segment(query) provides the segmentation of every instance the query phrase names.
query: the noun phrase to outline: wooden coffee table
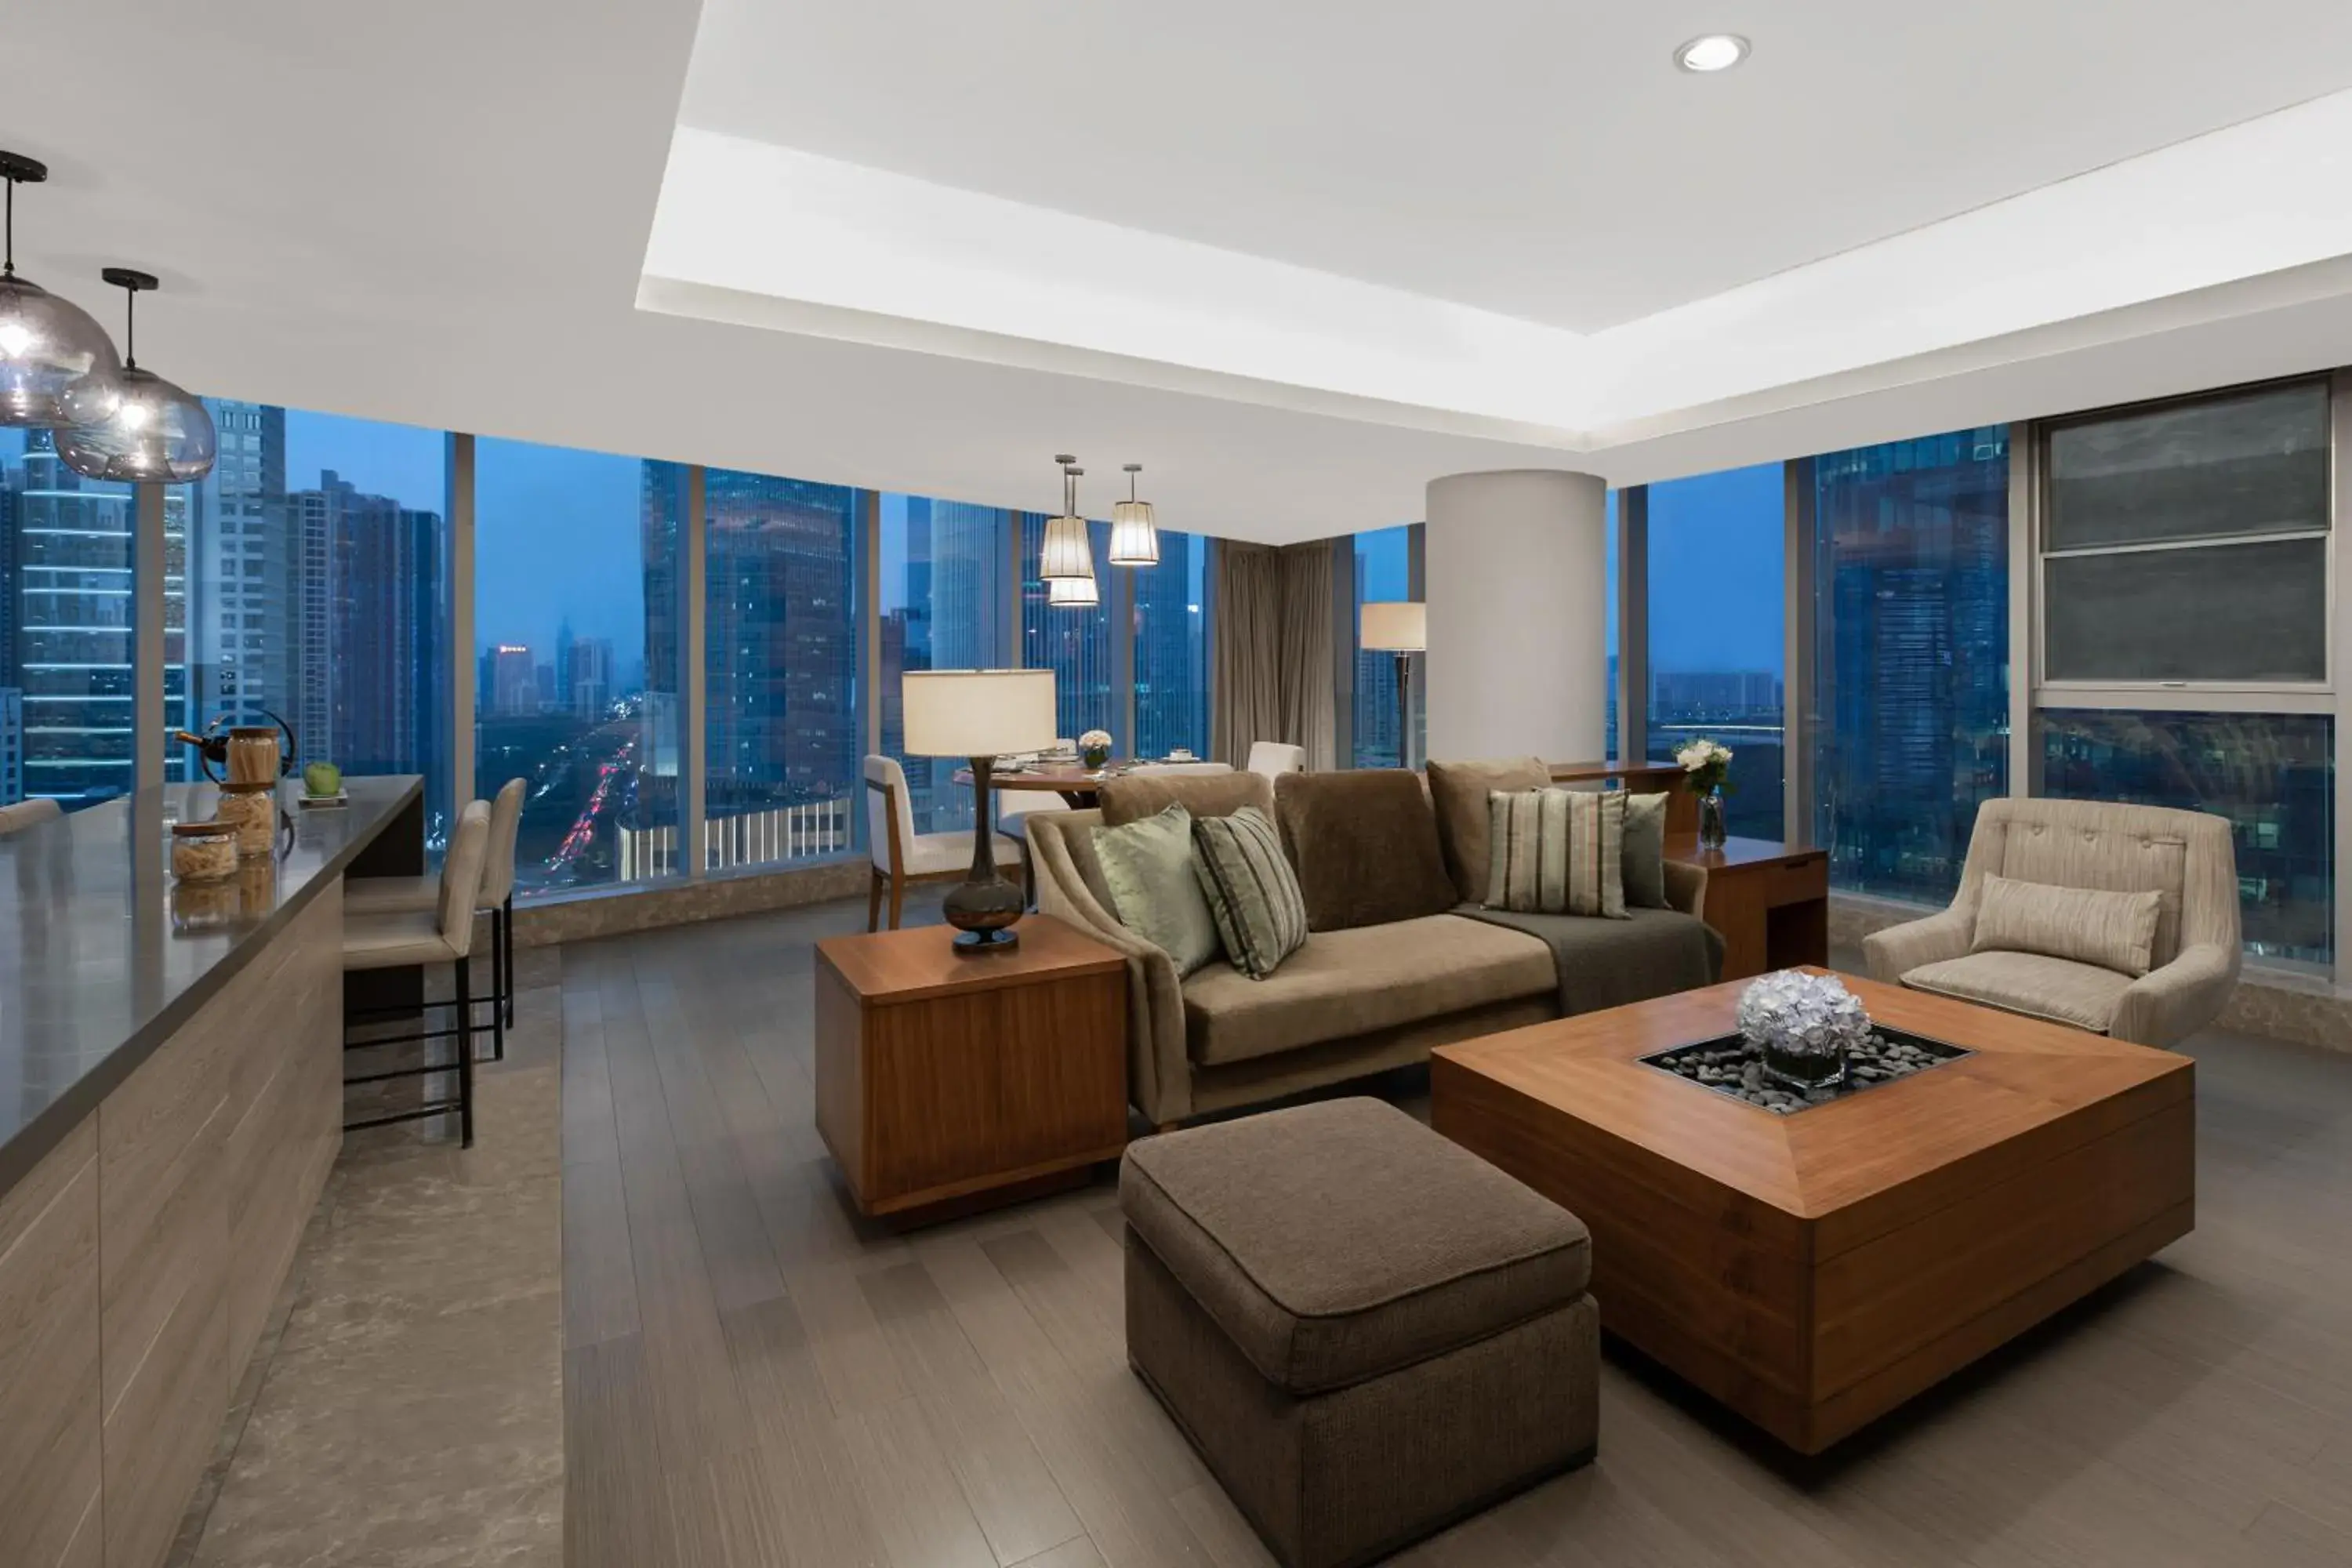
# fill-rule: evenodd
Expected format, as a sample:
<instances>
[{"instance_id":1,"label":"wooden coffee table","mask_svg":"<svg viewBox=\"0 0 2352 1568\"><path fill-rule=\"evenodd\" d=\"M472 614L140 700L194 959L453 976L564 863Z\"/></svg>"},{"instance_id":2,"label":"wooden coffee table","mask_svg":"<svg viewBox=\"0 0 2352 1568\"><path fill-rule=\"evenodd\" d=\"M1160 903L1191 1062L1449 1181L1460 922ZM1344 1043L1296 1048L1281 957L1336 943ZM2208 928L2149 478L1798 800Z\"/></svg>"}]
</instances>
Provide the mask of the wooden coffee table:
<instances>
[{"instance_id":1,"label":"wooden coffee table","mask_svg":"<svg viewBox=\"0 0 2352 1568\"><path fill-rule=\"evenodd\" d=\"M1858 978L1843 977L1876 1022L1965 1047L1974 1054L1783 1117L1643 1063L1644 1055L1731 1032L1742 981L1438 1048L1432 1068L1433 1125L1579 1215L1593 1233L1593 1286L1605 1326L1801 1452L1818 1452L2186 1234L2194 1224L2194 1066L2188 1058Z\"/></svg>"}]
</instances>

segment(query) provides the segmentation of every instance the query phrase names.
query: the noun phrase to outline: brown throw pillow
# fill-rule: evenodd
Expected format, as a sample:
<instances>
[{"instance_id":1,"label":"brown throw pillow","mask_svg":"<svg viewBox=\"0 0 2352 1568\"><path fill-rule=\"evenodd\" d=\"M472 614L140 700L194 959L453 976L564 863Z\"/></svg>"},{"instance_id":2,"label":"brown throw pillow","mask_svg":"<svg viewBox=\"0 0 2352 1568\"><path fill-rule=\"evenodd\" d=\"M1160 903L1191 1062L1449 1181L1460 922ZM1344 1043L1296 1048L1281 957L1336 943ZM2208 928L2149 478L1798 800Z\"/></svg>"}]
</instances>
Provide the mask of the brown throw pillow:
<instances>
[{"instance_id":1,"label":"brown throw pillow","mask_svg":"<svg viewBox=\"0 0 2352 1568\"><path fill-rule=\"evenodd\" d=\"M1158 816L1171 805L1182 805L1193 819L1228 816L1245 805L1255 806L1273 823L1276 812L1271 781L1255 773L1238 771L1223 773L1170 773L1113 776L1101 784L1098 800L1105 826L1113 827Z\"/></svg>"},{"instance_id":2,"label":"brown throw pillow","mask_svg":"<svg viewBox=\"0 0 2352 1568\"><path fill-rule=\"evenodd\" d=\"M1517 793L1548 787L1550 770L1541 759L1531 756L1515 759L1493 759L1444 763L1433 761L1427 764L1428 787L1434 806L1444 861L1461 901L1476 904L1487 901L1490 851L1488 798L1493 792Z\"/></svg>"},{"instance_id":3,"label":"brown throw pillow","mask_svg":"<svg viewBox=\"0 0 2352 1568\"><path fill-rule=\"evenodd\" d=\"M1275 784L1282 842L1297 873L1311 932L1395 922L1446 911L1459 900L1440 853L1434 815L1418 773L1402 770L1363 770L1285 774Z\"/></svg>"}]
</instances>

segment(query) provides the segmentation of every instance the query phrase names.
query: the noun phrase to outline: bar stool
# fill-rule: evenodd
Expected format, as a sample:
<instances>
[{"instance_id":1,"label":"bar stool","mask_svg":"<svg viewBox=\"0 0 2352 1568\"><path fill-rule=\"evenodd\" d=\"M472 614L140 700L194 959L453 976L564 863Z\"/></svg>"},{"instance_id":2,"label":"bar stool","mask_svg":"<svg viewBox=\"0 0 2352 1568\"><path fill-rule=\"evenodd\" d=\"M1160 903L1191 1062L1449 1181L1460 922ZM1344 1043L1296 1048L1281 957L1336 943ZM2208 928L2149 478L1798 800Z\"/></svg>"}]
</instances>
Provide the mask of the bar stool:
<instances>
[{"instance_id":1,"label":"bar stool","mask_svg":"<svg viewBox=\"0 0 2352 1568\"><path fill-rule=\"evenodd\" d=\"M489 913L491 936L493 1061L504 1060L504 1033L513 1024L514 967L512 895L515 879L520 818L527 791L526 781L515 777L501 787L489 807L489 839L477 909ZM440 905L442 878L430 876L347 879L344 896L345 915L430 912Z\"/></svg>"},{"instance_id":2,"label":"bar stool","mask_svg":"<svg viewBox=\"0 0 2352 1568\"><path fill-rule=\"evenodd\" d=\"M455 1007L453 1027L354 1042L345 1035L345 1051L388 1045L450 1038L456 1040L455 1061L345 1077L346 1087L455 1071L459 1083L456 1100L434 1101L409 1110L345 1123L346 1131L456 1112L459 1116L462 1147L473 1143L474 1056L469 960L475 919L488 853L491 807L479 800L465 806L450 843L439 887L438 907L432 911L396 911L345 916L342 963L345 971L451 964L455 994L452 1002L424 1004Z\"/></svg>"}]
</instances>

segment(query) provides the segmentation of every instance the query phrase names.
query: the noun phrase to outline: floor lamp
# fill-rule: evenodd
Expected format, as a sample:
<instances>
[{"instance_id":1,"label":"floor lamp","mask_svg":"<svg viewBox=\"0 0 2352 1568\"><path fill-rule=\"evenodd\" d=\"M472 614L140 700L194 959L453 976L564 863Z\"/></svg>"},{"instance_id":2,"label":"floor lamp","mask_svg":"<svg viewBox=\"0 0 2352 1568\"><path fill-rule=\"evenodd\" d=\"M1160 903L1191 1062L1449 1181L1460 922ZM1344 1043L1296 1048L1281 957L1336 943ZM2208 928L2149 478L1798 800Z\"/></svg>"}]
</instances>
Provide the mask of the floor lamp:
<instances>
[{"instance_id":1,"label":"floor lamp","mask_svg":"<svg viewBox=\"0 0 2352 1568\"><path fill-rule=\"evenodd\" d=\"M1360 608L1359 647L1365 650L1386 650L1394 654L1396 669L1400 764L1407 768L1413 767L1410 700L1412 658L1426 649L1425 605L1419 601L1366 602Z\"/></svg>"}]
</instances>

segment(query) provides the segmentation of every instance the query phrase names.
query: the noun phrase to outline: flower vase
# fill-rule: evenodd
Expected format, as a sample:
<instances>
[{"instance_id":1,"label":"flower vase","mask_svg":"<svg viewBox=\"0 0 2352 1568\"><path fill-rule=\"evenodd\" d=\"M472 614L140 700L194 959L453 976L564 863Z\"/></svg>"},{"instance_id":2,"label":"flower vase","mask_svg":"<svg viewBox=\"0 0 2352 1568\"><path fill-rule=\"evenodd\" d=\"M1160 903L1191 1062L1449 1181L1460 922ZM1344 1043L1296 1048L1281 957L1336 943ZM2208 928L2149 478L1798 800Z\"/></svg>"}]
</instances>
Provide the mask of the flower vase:
<instances>
[{"instance_id":1,"label":"flower vase","mask_svg":"<svg viewBox=\"0 0 2352 1568\"><path fill-rule=\"evenodd\" d=\"M1719 849L1725 846L1727 837L1725 817L1725 799L1721 786L1711 789L1699 798L1698 844L1704 848Z\"/></svg>"}]
</instances>

